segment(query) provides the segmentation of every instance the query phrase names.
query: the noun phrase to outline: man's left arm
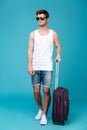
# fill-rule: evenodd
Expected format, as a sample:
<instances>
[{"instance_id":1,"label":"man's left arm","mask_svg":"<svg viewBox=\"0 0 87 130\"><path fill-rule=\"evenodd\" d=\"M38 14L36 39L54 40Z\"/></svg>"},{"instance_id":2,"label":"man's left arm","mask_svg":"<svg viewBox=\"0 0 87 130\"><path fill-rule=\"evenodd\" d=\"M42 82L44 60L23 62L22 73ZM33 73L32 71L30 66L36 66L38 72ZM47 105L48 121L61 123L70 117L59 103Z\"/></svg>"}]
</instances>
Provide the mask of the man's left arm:
<instances>
[{"instance_id":1,"label":"man's left arm","mask_svg":"<svg viewBox=\"0 0 87 130\"><path fill-rule=\"evenodd\" d=\"M57 32L54 32L53 38L55 46L56 46L56 51L57 55L56 58L56 62L60 62L61 60L61 55L60 57L61 53L61 48L58 36Z\"/></svg>"}]
</instances>

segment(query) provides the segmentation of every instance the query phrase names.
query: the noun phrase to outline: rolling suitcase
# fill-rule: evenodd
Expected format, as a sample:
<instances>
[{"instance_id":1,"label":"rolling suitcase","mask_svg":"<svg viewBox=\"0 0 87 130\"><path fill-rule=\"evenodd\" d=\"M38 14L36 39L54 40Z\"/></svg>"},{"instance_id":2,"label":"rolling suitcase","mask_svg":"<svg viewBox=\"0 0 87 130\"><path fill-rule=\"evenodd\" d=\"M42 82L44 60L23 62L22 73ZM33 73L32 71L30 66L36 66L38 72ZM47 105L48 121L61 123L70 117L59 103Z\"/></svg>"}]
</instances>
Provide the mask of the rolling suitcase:
<instances>
[{"instance_id":1,"label":"rolling suitcase","mask_svg":"<svg viewBox=\"0 0 87 130\"><path fill-rule=\"evenodd\" d=\"M58 87L58 83L59 71L59 63L56 62L56 70L55 85L55 90L53 92L53 100L52 115L52 120L54 124L59 124L64 125L65 124L65 120L68 120L69 108L69 93L68 89L67 89L63 87Z\"/></svg>"}]
</instances>

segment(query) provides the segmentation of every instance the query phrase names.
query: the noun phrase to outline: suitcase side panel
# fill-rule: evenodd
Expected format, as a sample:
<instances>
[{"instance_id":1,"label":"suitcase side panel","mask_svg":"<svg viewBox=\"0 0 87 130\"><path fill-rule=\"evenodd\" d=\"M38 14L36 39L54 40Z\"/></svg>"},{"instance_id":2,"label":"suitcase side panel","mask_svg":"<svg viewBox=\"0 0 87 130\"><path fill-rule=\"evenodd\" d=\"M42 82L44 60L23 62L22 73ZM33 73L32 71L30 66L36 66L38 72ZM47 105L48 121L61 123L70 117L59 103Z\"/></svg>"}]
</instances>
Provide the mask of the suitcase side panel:
<instances>
[{"instance_id":1,"label":"suitcase side panel","mask_svg":"<svg viewBox=\"0 0 87 130\"><path fill-rule=\"evenodd\" d=\"M53 94L53 104L52 117L53 123L64 122L63 108L63 104L62 99L63 101L62 97L63 98L61 95L61 93L59 89L56 89Z\"/></svg>"},{"instance_id":2,"label":"suitcase side panel","mask_svg":"<svg viewBox=\"0 0 87 130\"><path fill-rule=\"evenodd\" d=\"M54 89L53 96L53 102L52 117L53 123L56 123L61 122L64 126L64 120L67 120L68 119L69 109L69 101L68 94L68 90L62 87L58 87L55 91Z\"/></svg>"}]
</instances>

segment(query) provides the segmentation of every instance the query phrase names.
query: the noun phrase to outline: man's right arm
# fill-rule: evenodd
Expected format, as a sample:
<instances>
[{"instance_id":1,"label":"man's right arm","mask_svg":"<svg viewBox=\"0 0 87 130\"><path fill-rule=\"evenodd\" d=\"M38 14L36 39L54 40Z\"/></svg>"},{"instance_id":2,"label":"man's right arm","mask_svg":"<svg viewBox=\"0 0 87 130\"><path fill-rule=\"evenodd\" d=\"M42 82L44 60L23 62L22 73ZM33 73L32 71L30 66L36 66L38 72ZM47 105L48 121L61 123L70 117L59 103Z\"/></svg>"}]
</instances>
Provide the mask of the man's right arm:
<instances>
[{"instance_id":1,"label":"man's right arm","mask_svg":"<svg viewBox=\"0 0 87 130\"><path fill-rule=\"evenodd\" d=\"M34 74L34 70L32 66L32 58L33 54L34 42L34 32L31 32L29 37L28 48L28 73L32 75Z\"/></svg>"}]
</instances>

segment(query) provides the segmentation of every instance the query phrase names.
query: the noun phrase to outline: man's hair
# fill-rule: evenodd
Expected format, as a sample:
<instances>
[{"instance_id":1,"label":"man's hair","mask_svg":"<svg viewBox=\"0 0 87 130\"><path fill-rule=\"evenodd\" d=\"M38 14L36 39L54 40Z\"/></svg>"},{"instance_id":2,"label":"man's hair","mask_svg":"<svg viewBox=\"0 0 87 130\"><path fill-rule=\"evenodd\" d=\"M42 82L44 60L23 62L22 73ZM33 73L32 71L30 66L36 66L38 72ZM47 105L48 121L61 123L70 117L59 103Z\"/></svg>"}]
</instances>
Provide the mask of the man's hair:
<instances>
[{"instance_id":1,"label":"man's hair","mask_svg":"<svg viewBox=\"0 0 87 130\"><path fill-rule=\"evenodd\" d=\"M36 15L40 14L44 14L47 18L49 18L49 14L47 10L41 9L42 10L37 10L36 13Z\"/></svg>"}]
</instances>

